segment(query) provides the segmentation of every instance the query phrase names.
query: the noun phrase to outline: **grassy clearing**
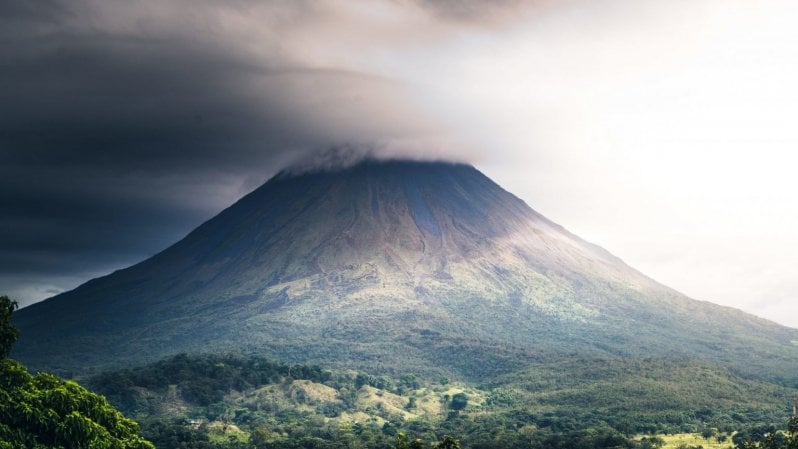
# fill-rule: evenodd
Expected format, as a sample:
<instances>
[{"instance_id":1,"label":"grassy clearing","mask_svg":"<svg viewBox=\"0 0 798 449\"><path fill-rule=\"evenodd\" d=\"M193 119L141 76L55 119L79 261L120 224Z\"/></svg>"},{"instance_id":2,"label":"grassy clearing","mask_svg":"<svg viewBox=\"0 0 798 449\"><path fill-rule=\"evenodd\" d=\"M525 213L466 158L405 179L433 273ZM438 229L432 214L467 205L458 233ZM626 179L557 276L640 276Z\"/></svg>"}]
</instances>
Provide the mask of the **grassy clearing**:
<instances>
[{"instance_id":1,"label":"grassy clearing","mask_svg":"<svg viewBox=\"0 0 798 449\"><path fill-rule=\"evenodd\" d=\"M217 421L213 421L207 425L208 431L208 437L211 442L222 443L236 442L245 443L249 442L249 434L243 431L237 426L233 424Z\"/></svg>"},{"instance_id":2,"label":"grassy clearing","mask_svg":"<svg viewBox=\"0 0 798 449\"><path fill-rule=\"evenodd\" d=\"M682 434L664 435L657 435L665 441L663 449L676 449L682 446L701 446L705 449L728 449L733 447L730 436L726 441L720 443L716 437L712 437L708 439L703 438L700 433L680 433Z\"/></svg>"}]
</instances>

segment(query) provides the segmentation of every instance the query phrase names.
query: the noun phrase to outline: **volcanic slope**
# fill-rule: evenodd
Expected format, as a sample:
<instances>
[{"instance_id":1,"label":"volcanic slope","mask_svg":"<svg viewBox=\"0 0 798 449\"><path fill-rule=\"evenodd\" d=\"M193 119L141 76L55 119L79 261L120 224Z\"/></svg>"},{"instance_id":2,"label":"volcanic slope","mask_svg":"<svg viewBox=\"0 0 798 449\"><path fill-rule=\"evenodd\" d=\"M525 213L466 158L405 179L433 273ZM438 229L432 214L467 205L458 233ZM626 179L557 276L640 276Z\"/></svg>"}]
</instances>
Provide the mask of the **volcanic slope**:
<instances>
[{"instance_id":1,"label":"volcanic slope","mask_svg":"<svg viewBox=\"0 0 798 449\"><path fill-rule=\"evenodd\" d=\"M344 169L296 174L281 173L167 249L149 259L19 311L15 318L23 334L14 356L38 368L82 371L140 363L180 352L244 351L285 360L389 373L410 372L441 373L483 380L563 356L685 358L706 360L732 369L738 375L794 385L798 377L798 331L728 308L693 300L642 275L603 249L585 241L542 216L469 165L434 162L368 161Z\"/></svg>"}]
</instances>

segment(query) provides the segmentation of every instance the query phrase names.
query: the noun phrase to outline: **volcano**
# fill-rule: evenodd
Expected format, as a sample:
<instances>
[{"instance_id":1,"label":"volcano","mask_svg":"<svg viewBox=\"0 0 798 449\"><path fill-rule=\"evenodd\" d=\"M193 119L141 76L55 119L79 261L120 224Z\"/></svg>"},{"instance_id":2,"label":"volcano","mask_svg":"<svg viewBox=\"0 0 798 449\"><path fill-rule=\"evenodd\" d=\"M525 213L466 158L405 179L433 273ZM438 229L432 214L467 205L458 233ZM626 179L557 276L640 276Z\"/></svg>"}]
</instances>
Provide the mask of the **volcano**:
<instances>
[{"instance_id":1,"label":"volcano","mask_svg":"<svg viewBox=\"0 0 798 449\"><path fill-rule=\"evenodd\" d=\"M347 168L301 173L282 172L169 248L146 260L19 311L14 320L23 333L13 356L36 368L75 372L124 366L155 360L171 354L228 351L260 354L282 360L391 373L416 372L485 379L522 369L544 357L696 358L724 366L741 376L794 384L798 378L798 331L736 310L689 298L641 274L605 250L578 237L538 213L471 166L453 163L368 160Z\"/></svg>"}]
</instances>

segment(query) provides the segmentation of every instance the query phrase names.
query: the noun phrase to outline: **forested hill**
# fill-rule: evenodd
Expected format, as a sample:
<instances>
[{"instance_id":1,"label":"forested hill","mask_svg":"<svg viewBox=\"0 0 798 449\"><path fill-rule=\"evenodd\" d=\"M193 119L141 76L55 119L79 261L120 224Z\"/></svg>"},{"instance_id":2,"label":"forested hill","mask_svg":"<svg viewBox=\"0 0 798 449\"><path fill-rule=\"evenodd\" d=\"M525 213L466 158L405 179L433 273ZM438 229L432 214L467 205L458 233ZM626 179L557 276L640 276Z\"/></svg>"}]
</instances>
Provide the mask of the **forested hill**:
<instances>
[{"instance_id":1,"label":"forested hill","mask_svg":"<svg viewBox=\"0 0 798 449\"><path fill-rule=\"evenodd\" d=\"M89 386L106 395L112 403L142 421L144 435L161 447L177 447L180 438L198 442L225 442L239 446L340 448L356 442L367 447L390 447L400 432L425 441L441 441L444 435L456 435L466 447L485 448L527 447L534 448L551 447L556 441L569 447L635 447L630 435L702 431L708 429L726 435L749 426L779 423L787 416L789 399L797 391L737 377L724 368L696 361L655 359L582 359L573 357L546 363L491 384L477 385L446 378L428 379L410 372L398 377L378 376L364 372L277 363L258 357L235 355L176 356L148 366L105 373L89 380Z\"/></svg>"}]
</instances>

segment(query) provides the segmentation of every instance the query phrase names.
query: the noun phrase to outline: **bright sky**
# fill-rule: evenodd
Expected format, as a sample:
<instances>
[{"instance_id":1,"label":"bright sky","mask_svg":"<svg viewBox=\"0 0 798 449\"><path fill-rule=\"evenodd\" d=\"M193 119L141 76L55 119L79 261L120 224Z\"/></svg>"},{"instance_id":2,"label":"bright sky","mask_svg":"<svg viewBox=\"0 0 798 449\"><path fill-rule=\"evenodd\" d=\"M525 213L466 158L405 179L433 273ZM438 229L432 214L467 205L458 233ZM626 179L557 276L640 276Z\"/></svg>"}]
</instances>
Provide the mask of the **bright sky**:
<instances>
[{"instance_id":1,"label":"bright sky","mask_svg":"<svg viewBox=\"0 0 798 449\"><path fill-rule=\"evenodd\" d=\"M617 9L605 6L624 2L598 2L590 7L557 12L543 30L521 27L498 40L488 39L484 52L461 64L473 66L472 75L457 84L463 97L476 95L474 107L456 107L466 111L479 111L474 139L507 155L501 158L488 158L481 168L541 212L580 235L607 248L644 273L695 298L732 306L798 328L798 200L798 151L798 44L798 5L794 2L698 2L630 2Z\"/></svg>"},{"instance_id":2,"label":"bright sky","mask_svg":"<svg viewBox=\"0 0 798 449\"><path fill-rule=\"evenodd\" d=\"M798 328L798 211L798 151L798 26L798 3L787 1L646 1L604 0L592 2L561 2L500 26L450 34L437 46L413 47L386 55L366 54L354 67L409 81L424 100L424 109L456 131L458 150L442 150L443 155L462 151L486 173L541 212L585 238L605 247L644 273L695 298L732 306Z\"/></svg>"}]
</instances>

